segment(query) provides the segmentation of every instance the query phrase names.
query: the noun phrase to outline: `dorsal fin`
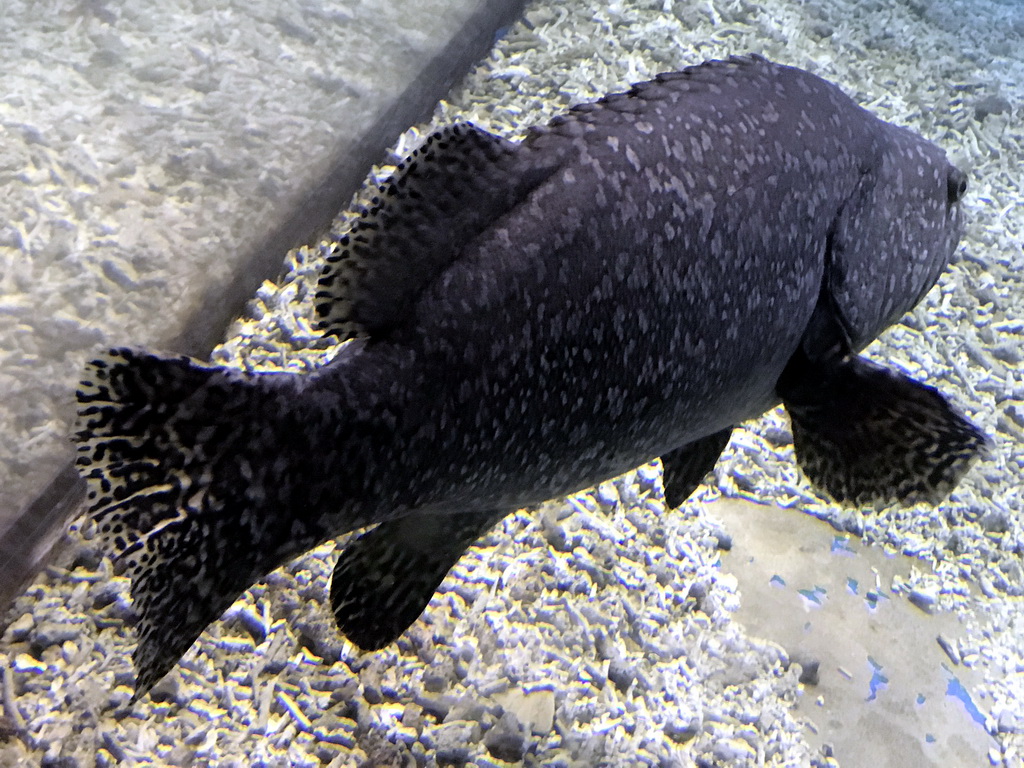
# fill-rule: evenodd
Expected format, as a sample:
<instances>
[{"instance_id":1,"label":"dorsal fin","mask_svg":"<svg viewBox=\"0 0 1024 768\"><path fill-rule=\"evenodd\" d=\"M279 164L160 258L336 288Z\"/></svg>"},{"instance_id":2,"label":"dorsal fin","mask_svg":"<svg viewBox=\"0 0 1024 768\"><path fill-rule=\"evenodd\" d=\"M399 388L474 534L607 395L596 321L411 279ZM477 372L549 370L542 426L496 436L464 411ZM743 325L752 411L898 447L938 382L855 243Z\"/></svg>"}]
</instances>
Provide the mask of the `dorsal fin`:
<instances>
[{"instance_id":1,"label":"dorsal fin","mask_svg":"<svg viewBox=\"0 0 1024 768\"><path fill-rule=\"evenodd\" d=\"M767 77L775 65L755 55L705 63L634 85L630 90L575 107L551 120L546 126L531 128L523 144L512 143L465 122L439 129L401 163L393 176L378 188L378 195L362 210L350 231L330 247L315 297L319 330L340 338L379 337L405 322L420 293L460 256L466 245L519 203L555 171L567 152L562 140L576 135L581 124L599 121L602 115L645 110L651 101L692 90L699 91L723 85L733 78Z\"/></svg>"},{"instance_id":2,"label":"dorsal fin","mask_svg":"<svg viewBox=\"0 0 1024 768\"><path fill-rule=\"evenodd\" d=\"M465 246L501 215L505 214L554 171L555 165L533 166L518 145L464 122L439 129L400 164L395 174L381 186L369 206L362 209L350 231L331 247L315 298L320 330L344 339L378 335L403 323L422 290L459 256Z\"/></svg>"},{"instance_id":3,"label":"dorsal fin","mask_svg":"<svg viewBox=\"0 0 1024 768\"><path fill-rule=\"evenodd\" d=\"M574 105L564 112L553 117L547 124L531 127L524 142L525 146L532 146L549 134L575 135L577 123L597 123L607 116L617 120L620 113L640 114L651 108L652 102L710 91L730 83L756 82L757 78L765 80L773 76L779 66L756 54L729 57L723 60L711 60L676 71L660 73L649 80L635 83L625 91L610 93L592 101Z\"/></svg>"}]
</instances>

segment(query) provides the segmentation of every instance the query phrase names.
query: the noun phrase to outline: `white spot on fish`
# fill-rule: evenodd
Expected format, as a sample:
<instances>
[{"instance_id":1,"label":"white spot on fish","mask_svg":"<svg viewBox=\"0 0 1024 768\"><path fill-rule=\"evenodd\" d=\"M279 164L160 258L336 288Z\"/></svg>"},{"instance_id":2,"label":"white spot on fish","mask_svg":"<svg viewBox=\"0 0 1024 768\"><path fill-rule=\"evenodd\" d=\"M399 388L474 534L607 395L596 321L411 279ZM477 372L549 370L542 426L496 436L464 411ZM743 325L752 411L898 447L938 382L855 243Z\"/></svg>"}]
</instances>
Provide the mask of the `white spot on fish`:
<instances>
[{"instance_id":1,"label":"white spot on fish","mask_svg":"<svg viewBox=\"0 0 1024 768\"><path fill-rule=\"evenodd\" d=\"M641 163L639 158L632 147L626 146L626 158L634 170L638 172L641 170Z\"/></svg>"}]
</instances>

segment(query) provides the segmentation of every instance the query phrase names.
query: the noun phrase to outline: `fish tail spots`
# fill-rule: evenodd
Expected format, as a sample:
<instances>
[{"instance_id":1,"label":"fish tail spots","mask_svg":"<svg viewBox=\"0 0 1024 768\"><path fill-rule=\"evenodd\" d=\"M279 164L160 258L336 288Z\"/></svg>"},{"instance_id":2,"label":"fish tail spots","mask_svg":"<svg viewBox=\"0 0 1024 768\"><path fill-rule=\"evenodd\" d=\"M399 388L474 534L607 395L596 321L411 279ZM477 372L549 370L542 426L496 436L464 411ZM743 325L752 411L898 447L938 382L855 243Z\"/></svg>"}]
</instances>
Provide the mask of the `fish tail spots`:
<instances>
[{"instance_id":1,"label":"fish tail spots","mask_svg":"<svg viewBox=\"0 0 1024 768\"><path fill-rule=\"evenodd\" d=\"M89 364L78 394L78 417L74 438L78 445L77 468L88 484L88 512L118 563L131 578L133 601L138 618L138 645L134 657L137 674L136 699L142 696L172 667L204 629L273 564L265 568L267 543L279 538L282 515L273 513L289 502L287 477L291 468L286 435L292 376L255 376L208 365L186 358L166 358L117 348Z\"/></svg>"},{"instance_id":2,"label":"fish tail spots","mask_svg":"<svg viewBox=\"0 0 1024 768\"><path fill-rule=\"evenodd\" d=\"M130 530L121 524L123 517L134 528L143 526L153 507L134 505L144 499L153 502L183 495L197 478L190 478L186 471L205 459L213 450L218 411L207 395L215 388L207 386L218 370L186 358L167 359L117 348L89 364L77 394L78 410L74 439L77 444L76 466L88 485L88 505L102 531L123 547Z\"/></svg>"}]
</instances>

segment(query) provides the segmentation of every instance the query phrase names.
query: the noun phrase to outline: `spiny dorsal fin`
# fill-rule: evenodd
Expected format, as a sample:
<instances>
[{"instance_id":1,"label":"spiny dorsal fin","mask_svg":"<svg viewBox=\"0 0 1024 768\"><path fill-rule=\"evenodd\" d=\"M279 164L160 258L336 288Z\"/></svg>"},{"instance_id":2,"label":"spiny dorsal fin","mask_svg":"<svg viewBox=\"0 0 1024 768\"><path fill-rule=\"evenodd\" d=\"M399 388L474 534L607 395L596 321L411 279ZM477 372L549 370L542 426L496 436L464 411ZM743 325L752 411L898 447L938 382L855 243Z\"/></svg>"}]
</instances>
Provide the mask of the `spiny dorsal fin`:
<instances>
[{"instance_id":1,"label":"spiny dorsal fin","mask_svg":"<svg viewBox=\"0 0 1024 768\"><path fill-rule=\"evenodd\" d=\"M659 73L650 80L634 83L628 90L607 94L593 101L575 105L554 117L545 125L530 128L524 146L533 146L550 134L575 135L577 123L598 123L606 116L618 120L618 113L643 114L654 102L664 99L677 99L685 94L698 94L719 88L731 82L735 84L763 81L766 88L779 66L756 54L733 56L723 60L712 60L677 71Z\"/></svg>"},{"instance_id":2,"label":"spiny dorsal fin","mask_svg":"<svg viewBox=\"0 0 1024 768\"><path fill-rule=\"evenodd\" d=\"M522 200L556 168L554 164L544 167L534 166L517 145L465 122L438 130L400 164L396 173L380 187L370 206L361 210L351 230L332 246L319 282L316 305L320 330L343 339L378 335L403 323L421 291L458 257L468 242Z\"/></svg>"}]
</instances>

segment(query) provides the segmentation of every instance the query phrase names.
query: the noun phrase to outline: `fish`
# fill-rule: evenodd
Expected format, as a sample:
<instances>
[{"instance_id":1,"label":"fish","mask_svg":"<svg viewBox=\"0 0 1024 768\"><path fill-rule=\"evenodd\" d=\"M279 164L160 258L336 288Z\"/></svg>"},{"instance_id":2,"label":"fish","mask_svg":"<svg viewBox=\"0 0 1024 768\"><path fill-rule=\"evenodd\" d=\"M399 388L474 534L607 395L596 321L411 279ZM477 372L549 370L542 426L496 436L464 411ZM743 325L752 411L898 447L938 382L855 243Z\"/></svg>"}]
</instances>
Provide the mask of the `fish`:
<instances>
[{"instance_id":1,"label":"fish","mask_svg":"<svg viewBox=\"0 0 1024 768\"><path fill-rule=\"evenodd\" d=\"M344 343L332 360L308 373L239 371L189 358L127 348L110 349L88 365L77 393L76 467L88 485L85 514L130 582L137 627L135 702L172 668L207 626L251 585L294 556L344 535L330 585L331 610L342 634L364 651L386 647L410 627L463 552L509 513L582 490L660 458L667 510L680 506L712 470L736 426L782 403L791 421L796 458L809 482L841 504L939 502L988 448L989 438L934 388L860 355L865 347L918 303L951 261L961 238L967 178L935 144L860 107L837 86L806 71L750 55L696 65L571 108L513 143L465 121L438 129L406 157L357 214L349 231L328 244L314 299L318 329Z\"/></svg>"}]
</instances>

